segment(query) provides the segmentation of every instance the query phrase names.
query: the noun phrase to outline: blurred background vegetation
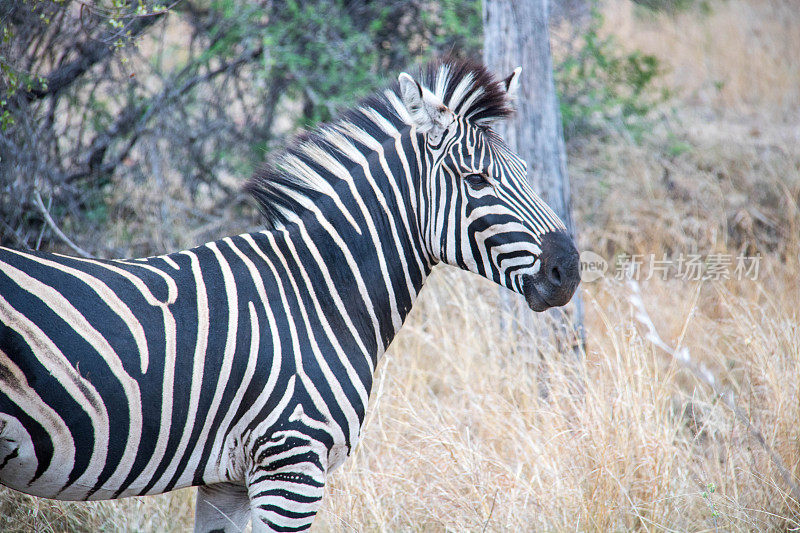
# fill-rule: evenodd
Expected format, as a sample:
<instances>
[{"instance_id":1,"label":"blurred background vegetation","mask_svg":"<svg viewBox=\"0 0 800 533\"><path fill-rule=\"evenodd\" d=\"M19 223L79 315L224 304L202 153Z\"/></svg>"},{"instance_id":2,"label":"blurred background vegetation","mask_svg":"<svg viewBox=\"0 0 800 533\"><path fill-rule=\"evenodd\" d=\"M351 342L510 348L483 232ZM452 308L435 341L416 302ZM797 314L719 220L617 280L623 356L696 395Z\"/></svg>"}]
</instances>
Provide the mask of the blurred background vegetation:
<instances>
[{"instance_id":1,"label":"blurred background vegetation","mask_svg":"<svg viewBox=\"0 0 800 533\"><path fill-rule=\"evenodd\" d=\"M147 255L215 238L226 231L243 230L259 222L238 192L241 182L298 128L309 127L374 91L401 70L445 54L481 58L481 3L475 0L419 1L183 0L172 4L150 0L20 0L1 3L0 88L0 244L36 248L64 248L55 226L88 253L101 256ZM556 67L567 138L581 137L608 127L641 132L637 120L648 115L664 95L653 87L660 66L655 56L622 50L612 38L598 34L603 17L595 4L573 0L559 5L554 20L571 28L560 37L564 46ZM137 225L171 227L174 221L192 229L189 241ZM156 192L143 212L136 196L145 182L153 182ZM675 1L650 2L652 9L677 8ZM235 210L235 228L220 213Z\"/></svg>"},{"instance_id":2,"label":"blurred background vegetation","mask_svg":"<svg viewBox=\"0 0 800 533\"><path fill-rule=\"evenodd\" d=\"M758 279L682 279L674 272L641 280L641 297L662 337L715 375L719 386L738 402L798 483L800 479L800 61L800 13L796 0L552 0L551 43L565 132L579 246L608 258L612 272L580 289L586 305L587 347L576 362L547 347L523 322L512 332L497 329L499 313L510 323L520 318L502 309L495 285L443 266L434 272L406 324L380 363L363 438L354 456L332 476L316 530L506 531L511 530L785 531L800 528L800 505L760 444L731 416L718 395L661 353L637 327L628 287L613 278L614 259L624 254L671 262L687 254L760 257ZM239 190L254 168L285 144L293 133L325 119L395 77L398 71L444 53L481 58L481 4L476 1L368 1L128 0L0 0L0 244L75 253L67 242L101 258L141 256L171 251L262 226L258 213ZM186 531L191 527L193 492L88 504L46 501L0 490L0 531Z\"/></svg>"}]
</instances>

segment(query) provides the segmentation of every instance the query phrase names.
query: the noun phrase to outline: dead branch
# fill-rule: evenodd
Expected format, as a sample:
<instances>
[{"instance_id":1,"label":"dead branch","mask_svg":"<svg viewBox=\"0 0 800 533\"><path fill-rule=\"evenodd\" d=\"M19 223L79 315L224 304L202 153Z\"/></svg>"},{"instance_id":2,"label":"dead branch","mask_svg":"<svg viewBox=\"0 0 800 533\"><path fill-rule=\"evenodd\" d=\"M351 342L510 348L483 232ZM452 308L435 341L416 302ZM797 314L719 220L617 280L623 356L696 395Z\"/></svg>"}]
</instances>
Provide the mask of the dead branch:
<instances>
[{"instance_id":1,"label":"dead branch","mask_svg":"<svg viewBox=\"0 0 800 533\"><path fill-rule=\"evenodd\" d=\"M34 200L37 207L47 223L53 231L65 244L79 255L86 258L91 258L92 256L87 252L76 244L66 236L56 224L43 202L40 194L38 190L34 189L33 192Z\"/></svg>"},{"instance_id":2,"label":"dead branch","mask_svg":"<svg viewBox=\"0 0 800 533\"><path fill-rule=\"evenodd\" d=\"M769 444L761 431L753 425L746 413L737 404L733 391L723 389L711 370L702 363L695 362L692 358L687 347L673 348L662 339L647 311L643 301L639 284L632 276L628 276L627 284L631 292L629 299L636 311L635 318L644 326L647 331L645 338L662 351L671 357L683 367L690 371L696 378L711 388L716 396L722 399L723 403L727 406L766 452L777 469L781 477L788 486L795 501L800 502L800 488L780 457Z\"/></svg>"}]
</instances>

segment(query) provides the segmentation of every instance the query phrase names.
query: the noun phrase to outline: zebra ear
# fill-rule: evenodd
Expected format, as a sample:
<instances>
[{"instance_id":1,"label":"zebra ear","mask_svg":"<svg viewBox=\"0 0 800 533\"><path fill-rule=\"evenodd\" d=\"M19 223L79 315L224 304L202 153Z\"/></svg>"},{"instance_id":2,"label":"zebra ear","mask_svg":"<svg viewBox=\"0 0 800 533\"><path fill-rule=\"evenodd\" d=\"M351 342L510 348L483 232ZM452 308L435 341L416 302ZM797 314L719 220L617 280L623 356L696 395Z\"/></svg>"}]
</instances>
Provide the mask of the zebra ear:
<instances>
[{"instance_id":1,"label":"zebra ear","mask_svg":"<svg viewBox=\"0 0 800 533\"><path fill-rule=\"evenodd\" d=\"M522 69L519 65L504 81L503 83L505 87L508 97L512 99L514 98L516 94L519 87L519 81Z\"/></svg>"},{"instance_id":2,"label":"zebra ear","mask_svg":"<svg viewBox=\"0 0 800 533\"><path fill-rule=\"evenodd\" d=\"M448 127L455 119L454 115L434 93L423 87L407 73L403 72L399 76L400 89L402 101L409 113L412 122L420 133L426 134L433 143L437 144Z\"/></svg>"}]
</instances>

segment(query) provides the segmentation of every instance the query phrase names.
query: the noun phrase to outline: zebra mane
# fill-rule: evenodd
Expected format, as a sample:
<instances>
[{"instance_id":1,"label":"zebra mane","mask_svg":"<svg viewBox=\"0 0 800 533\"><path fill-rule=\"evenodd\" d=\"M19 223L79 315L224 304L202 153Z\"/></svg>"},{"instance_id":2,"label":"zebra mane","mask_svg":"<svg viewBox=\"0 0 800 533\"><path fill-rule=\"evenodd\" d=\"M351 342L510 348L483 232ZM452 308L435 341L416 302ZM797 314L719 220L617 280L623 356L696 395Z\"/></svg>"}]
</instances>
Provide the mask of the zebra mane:
<instances>
[{"instance_id":1,"label":"zebra mane","mask_svg":"<svg viewBox=\"0 0 800 533\"><path fill-rule=\"evenodd\" d=\"M369 138L381 140L411 124L411 118L400 97L399 83L395 82L381 93L371 96L354 108L344 112L337 120L296 136L290 148L275 157L255 173L244 187L255 199L262 213L271 227L280 227L305 213L321 195L332 196L332 187L339 181L352 181L350 170L369 153ZM506 90L482 64L461 59L445 59L428 65L417 73L416 79L443 101L453 112L478 126L487 127L492 123L511 115L512 109Z\"/></svg>"}]
</instances>

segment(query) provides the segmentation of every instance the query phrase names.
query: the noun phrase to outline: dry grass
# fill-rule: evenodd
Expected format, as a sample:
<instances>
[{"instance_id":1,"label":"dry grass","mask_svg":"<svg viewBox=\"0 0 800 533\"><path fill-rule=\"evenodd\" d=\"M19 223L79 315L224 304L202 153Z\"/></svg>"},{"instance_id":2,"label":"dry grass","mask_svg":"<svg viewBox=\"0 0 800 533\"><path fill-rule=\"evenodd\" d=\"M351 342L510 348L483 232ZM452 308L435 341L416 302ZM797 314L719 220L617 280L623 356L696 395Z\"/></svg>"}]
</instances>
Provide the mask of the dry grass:
<instances>
[{"instance_id":1,"label":"dry grass","mask_svg":"<svg viewBox=\"0 0 800 533\"><path fill-rule=\"evenodd\" d=\"M624 288L612 282L598 283L585 293L588 306L590 349L580 360L547 350L539 357L530 347L536 340L532 332L502 333L496 318L497 298L492 287L449 270L438 273L408 326L383 362L375 397L380 408L373 410L358 455L333 477L325 507L317 525L320 530L518 530L704 530L763 530L796 526L797 503L791 501L764 452L705 388L658 353L637 333ZM753 321L753 304L720 287L692 302L696 287L649 283L645 292L652 313L668 326L674 323L687 331L682 343L736 389L751 416L795 471L798 465L797 432L800 334L778 303L761 311L759 321ZM726 306L726 319L708 317L703 307ZM441 323L457 323L457 327L442 328Z\"/></svg>"},{"instance_id":2,"label":"dry grass","mask_svg":"<svg viewBox=\"0 0 800 533\"><path fill-rule=\"evenodd\" d=\"M796 31L800 23L800 11L795 0L710 0L710 14L705 15L695 10L686 10L673 16L666 14L646 15L629 0L608 0L603 10L609 31L615 34L624 45L657 55L669 68L666 85L679 91L689 104L710 105L717 109L739 114L750 113L772 119L785 119L789 109L796 115L800 107L800 85L797 80L800 69L800 32Z\"/></svg>"},{"instance_id":3,"label":"dry grass","mask_svg":"<svg viewBox=\"0 0 800 533\"><path fill-rule=\"evenodd\" d=\"M443 267L434 274L402 331L380 364L364 434L355 456L331 477L324 506L313 528L318 531L562 530L747 531L784 530L800 528L800 502L794 501L766 454L712 392L644 339L633 317L627 288L610 278L584 285L588 346L580 357L558 353L526 326L519 308L498 317L499 295L492 283ZM621 41L659 56L671 69L664 83L677 91L678 119L639 146L619 139L594 140L574 147L570 161L582 245L610 258L619 252L676 256L682 253L762 254L758 280L689 281L652 279L641 283L645 302L659 332L670 344L684 346L732 392L798 481L800 477L800 264L800 130L797 119L800 102L800 13L792 2L731 0L715 5L707 18L691 12L672 17L639 18L627 1L609 1L605 16ZM0 505L3 531L184 531L191 525L191 492L110 503L74 504L37 500L3 491ZM141 237L176 246L191 245L189 232L171 235L152 229L176 216L141 197ZM215 231L243 229L230 220ZM119 224L120 241L131 227Z\"/></svg>"},{"instance_id":4,"label":"dry grass","mask_svg":"<svg viewBox=\"0 0 800 533\"><path fill-rule=\"evenodd\" d=\"M194 510L194 489L186 489L155 497L131 498L114 501L92 502L65 502L36 498L0 487L0 530L5 533L20 532L52 533L73 532L134 532L175 533L192 530Z\"/></svg>"}]
</instances>

